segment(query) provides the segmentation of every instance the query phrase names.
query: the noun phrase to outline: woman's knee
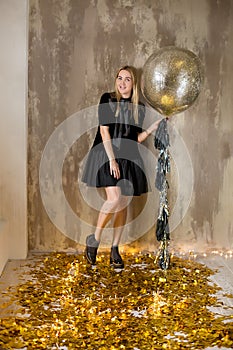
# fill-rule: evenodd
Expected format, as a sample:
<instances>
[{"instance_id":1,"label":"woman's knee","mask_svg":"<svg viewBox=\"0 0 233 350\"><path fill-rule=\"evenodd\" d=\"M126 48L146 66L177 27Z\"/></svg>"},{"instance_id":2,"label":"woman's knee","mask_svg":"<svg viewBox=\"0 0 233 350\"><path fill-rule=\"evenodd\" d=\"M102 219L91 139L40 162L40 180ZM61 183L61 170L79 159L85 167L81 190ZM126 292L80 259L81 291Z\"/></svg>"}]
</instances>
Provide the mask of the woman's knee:
<instances>
[{"instance_id":1,"label":"woman's knee","mask_svg":"<svg viewBox=\"0 0 233 350\"><path fill-rule=\"evenodd\" d=\"M122 201L122 197L121 193L120 188L116 187L108 187L104 190L106 190L107 200L106 198L105 206L104 204L106 210L109 212L113 212L118 211L118 207L120 206Z\"/></svg>"},{"instance_id":2,"label":"woman's knee","mask_svg":"<svg viewBox=\"0 0 233 350\"><path fill-rule=\"evenodd\" d=\"M118 212L119 200L118 198L113 198L111 199L107 199L104 204L101 210L101 211L107 213L105 214L110 213L115 213L117 210Z\"/></svg>"},{"instance_id":3,"label":"woman's knee","mask_svg":"<svg viewBox=\"0 0 233 350\"><path fill-rule=\"evenodd\" d=\"M120 195L116 200L116 207L117 211L121 211L122 210L126 207L128 206L128 200L126 196Z\"/></svg>"}]
</instances>

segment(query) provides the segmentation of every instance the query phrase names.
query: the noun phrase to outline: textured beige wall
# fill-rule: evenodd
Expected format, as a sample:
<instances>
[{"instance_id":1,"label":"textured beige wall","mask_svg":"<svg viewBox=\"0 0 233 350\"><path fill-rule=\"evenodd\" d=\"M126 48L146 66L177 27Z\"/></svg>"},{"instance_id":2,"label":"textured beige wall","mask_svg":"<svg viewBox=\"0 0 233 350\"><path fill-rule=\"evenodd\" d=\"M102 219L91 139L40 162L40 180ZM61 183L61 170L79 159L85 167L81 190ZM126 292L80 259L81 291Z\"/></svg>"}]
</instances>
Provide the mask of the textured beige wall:
<instances>
[{"instance_id":1,"label":"textured beige wall","mask_svg":"<svg viewBox=\"0 0 233 350\"><path fill-rule=\"evenodd\" d=\"M31 250L75 249L79 246L75 241L82 243L89 229L78 218L91 224L95 223L97 213L82 197L89 198L90 202L95 199L95 194L77 183L77 178L85 156L93 140L94 130L89 130L85 135L78 137L73 146L68 148L62 172L63 187L67 204L61 194L51 201L50 220L42 203L39 187L39 166L47 142L57 130L57 143L66 144L68 136L78 125L78 116L73 127L65 124L60 132L61 122L67 122L72 114L97 104L102 93L107 90L112 90L113 77L119 66L127 63L141 69L149 55L159 48L169 45L173 45L191 50L200 57L205 69L205 78L203 90L194 106L183 113L173 117L171 124L171 152L173 156L170 184L171 213L175 207L176 215L181 221L172 232L173 245L177 249L193 249L202 250L212 246L233 248L233 227L232 223L233 205L233 185L231 180L233 172L232 150L233 146L232 136L233 122L232 114L233 66L232 54L233 50L233 2L229 0L146 0L142 1L124 0L111 1L107 0L53 0L30 0L29 116L29 246ZM125 242L133 240L133 231L139 227L142 232L148 232L130 246L139 249L154 249L156 245L153 227L145 231L143 226L151 217L156 218L158 197L154 193L145 198L133 200L128 221L140 214L148 202L149 206L138 221L134 221L127 228ZM42 175L47 178L42 191L55 187L56 178L53 172L55 153L46 154L48 169ZM192 183L191 200L187 210L187 201L180 192L183 187ZM87 113L79 119L84 120L88 129L92 126ZM145 145L155 154L152 137ZM190 156L190 163L183 157L183 153ZM53 223L53 219L60 223L57 228ZM185 146L180 148L182 138ZM74 218L70 212L68 207L72 208ZM176 219L171 216L171 224ZM193 169L193 182L190 177ZM151 195L155 195L151 202ZM84 126L80 123L80 129ZM61 213L57 213L60 207Z\"/></svg>"},{"instance_id":2,"label":"textured beige wall","mask_svg":"<svg viewBox=\"0 0 233 350\"><path fill-rule=\"evenodd\" d=\"M27 254L27 92L28 28L28 0L10 0L8 1L0 1L0 40L1 44L0 67L0 162L0 270L0 274L8 258L25 258Z\"/></svg>"}]
</instances>

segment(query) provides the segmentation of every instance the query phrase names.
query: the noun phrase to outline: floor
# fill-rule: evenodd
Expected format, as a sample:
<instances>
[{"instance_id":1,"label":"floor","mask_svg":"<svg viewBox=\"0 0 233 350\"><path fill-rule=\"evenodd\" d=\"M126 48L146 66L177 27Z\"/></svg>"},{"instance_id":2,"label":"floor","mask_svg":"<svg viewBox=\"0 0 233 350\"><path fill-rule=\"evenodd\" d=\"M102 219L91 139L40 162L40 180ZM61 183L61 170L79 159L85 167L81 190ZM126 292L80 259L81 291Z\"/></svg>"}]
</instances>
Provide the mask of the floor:
<instances>
[{"instance_id":1,"label":"floor","mask_svg":"<svg viewBox=\"0 0 233 350\"><path fill-rule=\"evenodd\" d=\"M219 270L211 278L213 282L220 286L223 289L224 293L229 295L233 294L233 256L230 257L226 254L220 253L216 253L207 255L206 256L198 257L197 261L201 262L213 270ZM219 299L223 301L224 305L232 307L231 314L233 314L233 298L223 297L221 292L219 294ZM220 308L214 309L213 307L211 311L224 315L228 315L229 311L224 308ZM210 347L205 350L210 350L219 349L218 347ZM223 347L220 349L228 349Z\"/></svg>"},{"instance_id":2,"label":"floor","mask_svg":"<svg viewBox=\"0 0 233 350\"><path fill-rule=\"evenodd\" d=\"M210 310L213 312L222 315L226 315L233 314L233 258L232 253L212 252L208 254L197 255L195 258L196 261L202 263L216 272L211 278L212 282L221 287L223 291L219 293L219 300L223 302L223 305L228 306L228 308L224 307L220 307ZM34 267L37 263L37 256L33 255L26 260L12 260L7 263L3 272L0 278L0 318L15 315L17 315L17 304L12 302L10 298L9 288L12 288L18 284L30 279L30 268ZM205 349L210 350L219 349L218 347L210 347ZM221 347L222 350L226 349L228 348Z\"/></svg>"}]
</instances>

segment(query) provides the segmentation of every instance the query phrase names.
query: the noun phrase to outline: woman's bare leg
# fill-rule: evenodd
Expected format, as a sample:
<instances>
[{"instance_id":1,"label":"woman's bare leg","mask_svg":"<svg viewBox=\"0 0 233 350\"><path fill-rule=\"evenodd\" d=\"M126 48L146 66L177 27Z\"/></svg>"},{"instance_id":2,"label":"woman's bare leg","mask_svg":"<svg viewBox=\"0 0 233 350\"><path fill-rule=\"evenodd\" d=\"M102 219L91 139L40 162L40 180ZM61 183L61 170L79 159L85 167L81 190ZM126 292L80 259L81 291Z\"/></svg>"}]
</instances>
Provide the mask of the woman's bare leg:
<instances>
[{"instance_id":1,"label":"woman's bare leg","mask_svg":"<svg viewBox=\"0 0 233 350\"><path fill-rule=\"evenodd\" d=\"M112 245L114 246L118 246L119 245L122 234L127 217L127 209L128 201L127 197L123 196L122 196L120 200L119 206L113 217L113 222L114 232Z\"/></svg>"},{"instance_id":2,"label":"woman's bare leg","mask_svg":"<svg viewBox=\"0 0 233 350\"><path fill-rule=\"evenodd\" d=\"M111 249L110 260L110 264L117 268L124 268L124 263L120 255L118 250L118 246L126 220L127 214L127 206L128 202L127 197L121 195L121 191L119 187L107 187L105 188L107 199L103 205L100 212L98 217L96 229L94 234L88 236L86 243L86 255L87 259L90 263L94 265L96 261L97 250L100 242L103 229L109 221L113 218L113 225L114 229L113 244Z\"/></svg>"},{"instance_id":3,"label":"woman's bare leg","mask_svg":"<svg viewBox=\"0 0 233 350\"><path fill-rule=\"evenodd\" d=\"M119 206L119 204L121 196L121 191L119 187L106 187L105 190L107 197L107 198L100 211L97 222L95 233L95 239L99 242L100 242L102 231L103 229L106 225L111 219Z\"/></svg>"}]
</instances>

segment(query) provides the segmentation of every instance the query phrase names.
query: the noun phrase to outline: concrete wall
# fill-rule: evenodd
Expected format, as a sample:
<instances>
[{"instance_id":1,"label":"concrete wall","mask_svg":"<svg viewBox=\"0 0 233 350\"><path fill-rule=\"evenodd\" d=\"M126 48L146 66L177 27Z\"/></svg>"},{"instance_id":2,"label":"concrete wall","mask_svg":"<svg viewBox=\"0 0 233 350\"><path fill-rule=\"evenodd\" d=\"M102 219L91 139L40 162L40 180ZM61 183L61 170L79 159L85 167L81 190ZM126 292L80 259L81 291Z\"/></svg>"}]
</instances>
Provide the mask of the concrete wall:
<instances>
[{"instance_id":1,"label":"concrete wall","mask_svg":"<svg viewBox=\"0 0 233 350\"><path fill-rule=\"evenodd\" d=\"M25 258L27 254L27 73L28 17L28 0L9 0L7 1L0 1L0 41L1 45L0 66L0 172L0 274L8 258Z\"/></svg>"},{"instance_id":2,"label":"concrete wall","mask_svg":"<svg viewBox=\"0 0 233 350\"><path fill-rule=\"evenodd\" d=\"M67 250L80 248L84 242L85 235L93 229L98 211L90 206L96 201L96 192L85 188L77 180L83 165L83 159L92 143L94 132L89 111L77 116L73 125L69 117L76 112L96 105L102 92L113 89L113 81L116 70L123 64L132 64L140 70L149 56L156 50L167 45L173 45L191 50L199 56L204 66L205 78L202 92L195 104L185 112L173 117L171 123L171 137L172 167L170 196L173 228L172 239L175 249L188 249L205 250L211 247L233 249L232 201L233 195L233 160L232 156L233 144L232 132L233 126L232 110L233 70L233 2L229 0L146 0L142 1L78 0L30 0L29 113L29 246L31 250ZM153 193L145 198L135 199L131 204L126 235L122 242L138 249L154 249L156 245L154 234L154 226L148 227L144 225L152 218L155 222L157 211L157 195ZM54 159L59 158L62 151L57 145L68 146L58 176L62 179L61 183L57 182ZM43 182L42 187L46 203L46 209L42 202L39 184L39 169L43 155L45 160L42 167ZM152 137L145 145L156 158ZM73 130L78 134L73 146L70 139ZM153 187L155 162L152 162L151 178ZM86 133L79 135L79 131L83 126L86 122ZM55 136L49 145L50 149L45 150L45 144ZM133 235L137 230L141 230L141 234ZM176 220L173 210L175 206ZM55 193L53 199L50 193Z\"/></svg>"}]
</instances>

